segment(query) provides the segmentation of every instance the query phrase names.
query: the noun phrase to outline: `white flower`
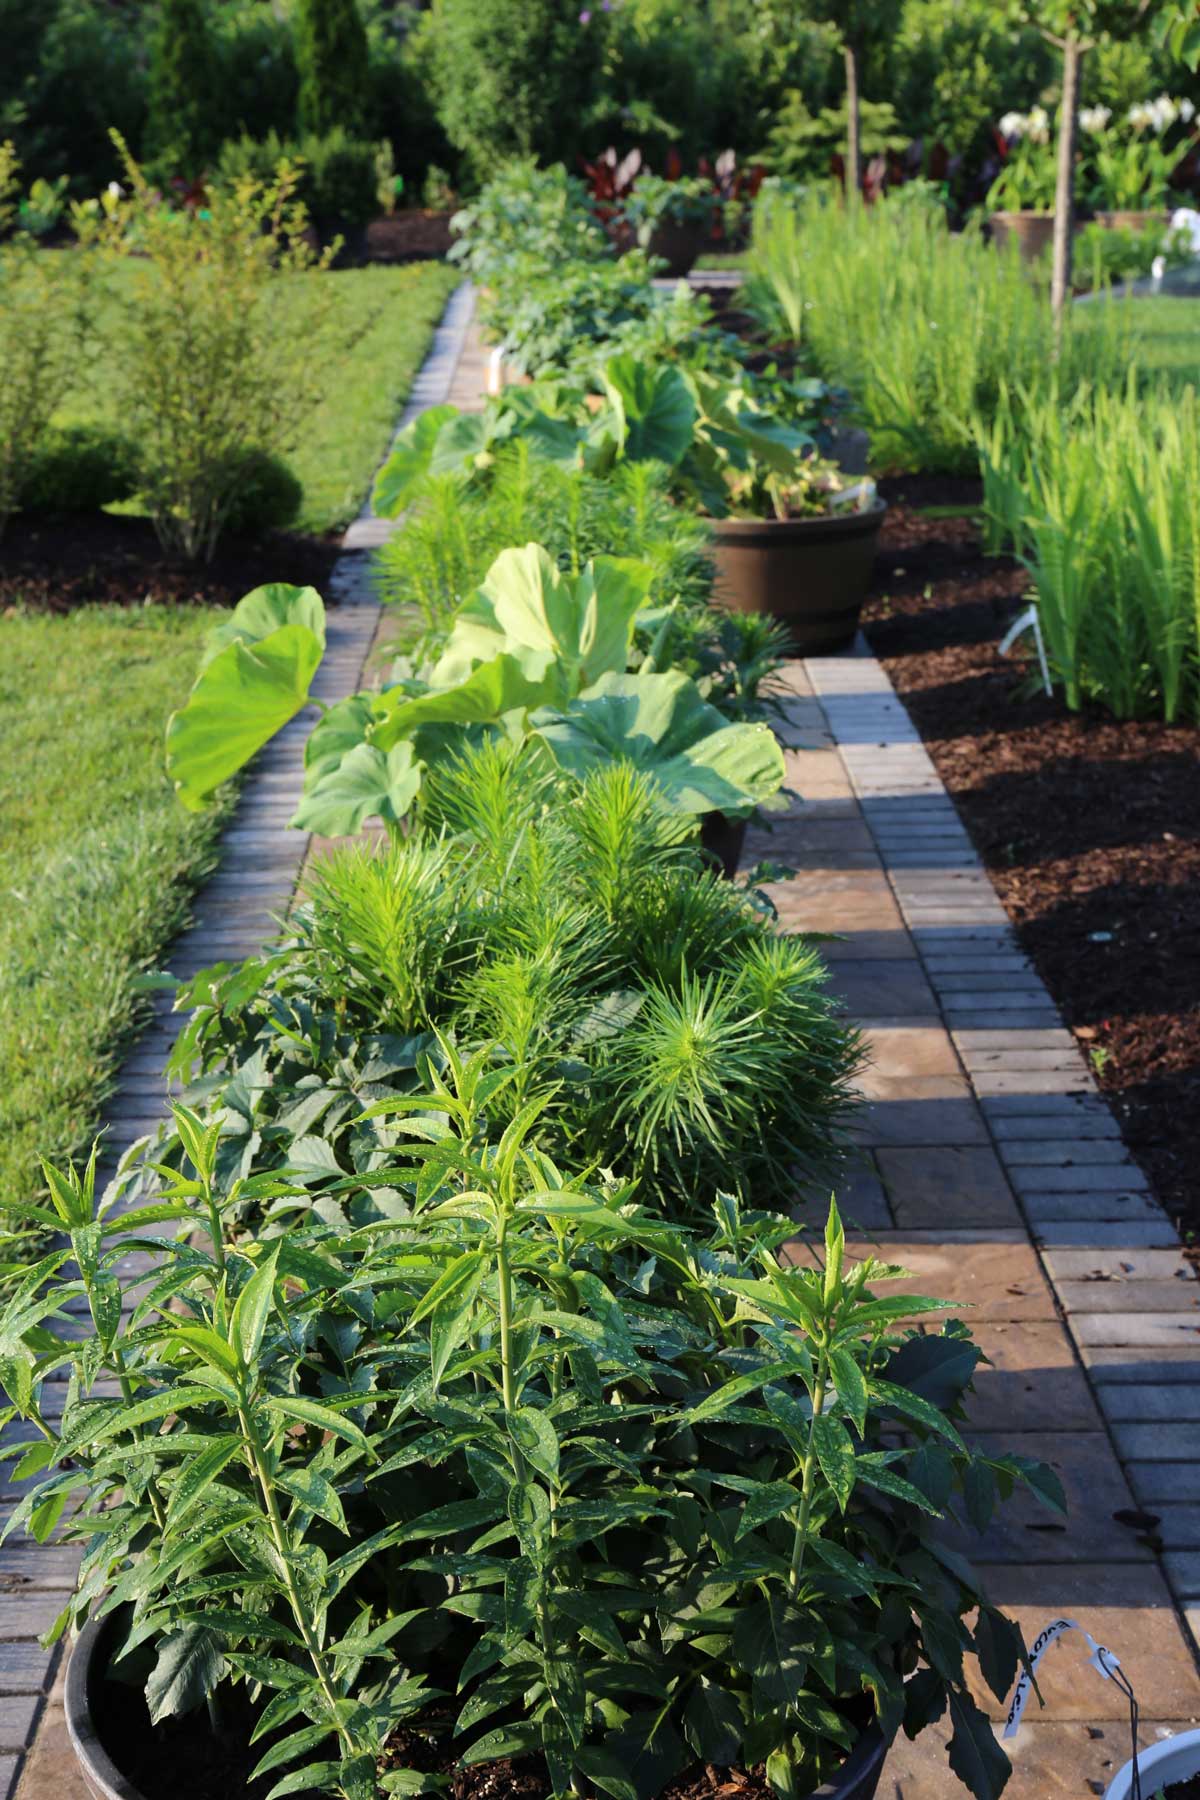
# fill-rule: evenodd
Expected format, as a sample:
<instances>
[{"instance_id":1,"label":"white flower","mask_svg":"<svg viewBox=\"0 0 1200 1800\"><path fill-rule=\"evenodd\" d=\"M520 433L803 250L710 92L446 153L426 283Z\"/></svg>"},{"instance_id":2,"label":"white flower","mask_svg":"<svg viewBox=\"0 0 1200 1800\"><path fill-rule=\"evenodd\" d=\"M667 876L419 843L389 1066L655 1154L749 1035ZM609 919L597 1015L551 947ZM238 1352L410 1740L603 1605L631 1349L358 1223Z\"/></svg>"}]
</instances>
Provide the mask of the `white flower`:
<instances>
[{"instance_id":1,"label":"white flower","mask_svg":"<svg viewBox=\"0 0 1200 1800\"><path fill-rule=\"evenodd\" d=\"M1127 122L1135 131L1139 131L1152 123L1153 116L1149 104L1144 102L1135 104L1129 108L1126 117Z\"/></svg>"},{"instance_id":2,"label":"white flower","mask_svg":"<svg viewBox=\"0 0 1200 1800\"><path fill-rule=\"evenodd\" d=\"M1196 109L1193 103L1188 99L1184 99L1178 102L1178 114L1181 121L1186 124L1190 124L1195 116Z\"/></svg>"},{"instance_id":3,"label":"white flower","mask_svg":"<svg viewBox=\"0 0 1200 1800\"><path fill-rule=\"evenodd\" d=\"M1103 105L1081 108L1080 123L1083 130L1090 135L1100 135L1110 122L1112 115L1111 109Z\"/></svg>"},{"instance_id":4,"label":"white flower","mask_svg":"<svg viewBox=\"0 0 1200 1800\"><path fill-rule=\"evenodd\" d=\"M123 190L117 181L113 180L107 185L106 193L109 198L114 200L119 199L122 195Z\"/></svg>"},{"instance_id":5,"label":"white flower","mask_svg":"<svg viewBox=\"0 0 1200 1800\"><path fill-rule=\"evenodd\" d=\"M999 121L999 131L1004 138L1009 141L1019 141L1025 134L1027 122L1025 116L1014 111L1005 114Z\"/></svg>"},{"instance_id":6,"label":"white flower","mask_svg":"<svg viewBox=\"0 0 1200 1800\"><path fill-rule=\"evenodd\" d=\"M1050 123L1049 116L1045 109L1039 106L1032 108L1026 120L1028 137L1034 144L1044 144L1049 141L1050 131Z\"/></svg>"}]
</instances>

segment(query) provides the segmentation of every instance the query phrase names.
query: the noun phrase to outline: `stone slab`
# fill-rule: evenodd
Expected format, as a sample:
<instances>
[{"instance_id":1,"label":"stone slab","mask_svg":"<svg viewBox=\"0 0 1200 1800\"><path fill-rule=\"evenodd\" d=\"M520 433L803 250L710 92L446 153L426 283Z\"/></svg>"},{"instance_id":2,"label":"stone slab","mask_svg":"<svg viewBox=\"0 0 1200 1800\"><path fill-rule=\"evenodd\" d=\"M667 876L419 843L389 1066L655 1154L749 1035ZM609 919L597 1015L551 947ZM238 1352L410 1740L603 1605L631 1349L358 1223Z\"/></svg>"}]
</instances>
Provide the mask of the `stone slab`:
<instances>
[{"instance_id":1,"label":"stone slab","mask_svg":"<svg viewBox=\"0 0 1200 1800\"><path fill-rule=\"evenodd\" d=\"M1139 1280L1130 1278L1123 1280L1099 1279L1059 1282L1057 1288L1062 1307L1069 1314L1100 1311L1111 1313L1142 1312L1177 1312L1185 1303L1200 1310L1200 1286L1194 1280L1182 1281L1172 1278ZM1189 1295L1188 1289L1196 1290L1195 1297Z\"/></svg>"},{"instance_id":2,"label":"stone slab","mask_svg":"<svg viewBox=\"0 0 1200 1800\"><path fill-rule=\"evenodd\" d=\"M1115 1774L1129 1758L1130 1746L1128 1723L1114 1718L1046 1721L1032 1700L1016 1738L1001 1744L1014 1769L1004 1792L1004 1800L1091 1800L1104 1793ZM889 1754L877 1800L963 1800L966 1790L949 1768L946 1755L951 1726L943 1720L910 1743L901 1733ZM1186 1719L1161 1725L1144 1716L1139 1742L1144 1750L1163 1735L1194 1729L1194 1720Z\"/></svg>"},{"instance_id":3,"label":"stone slab","mask_svg":"<svg viewBox=\"0 0 1200 1800\"><path fill-rule=\"evenodd\" d=\"M1009 1426L988 1434L971 1433L971 1441L988 1455L1017 1454L1048 1465L1059 1476L1066 1494L1068 1511L1065 1519L1022 1486L997 1511L983 1538L967 1529L958 1541L973 1561L1062 1564L1077 1561L1123 1563L1133 1561L1152 1562L1152 1555L1136 1531L1113 1516L1133 1508L1133 1496L1105 1431L1063 1431L1023 1432Z\"/></svg>"},{"instance_id":4,"label":"stone slab","mask_svg":"<svg viewBox=\"0 0 1200 1800\"><path fill-rule=\"evenodd\" d=\"M876 1159L898 1226L959 1228L984 1226L1011 1227L1021 1224L1021 1216L995 1152L986 1146L930 1141L929 1148L880 1147Z\"/></svg>"},{"instance_id":5,"label":"stone slab","mask_svg":"<svg viewBox=\"0 0 1200 1800\"><path fill-rule=\"evenodd\" d=\"M1153 1505L1157 1502L1182 1504L1188 1506L1200 1506L1200 1462L1166 1461L1130 1461L1125 1467L1138 1502Z\"/></svg>"},{"instance_id":6,"label":"stone slab","mask_svg":"<svg viewBox=\"0 0 1200 1800\"><path fill-rule=\"evenodd\" d=\"M993 1323L982 1321L971 1329L988 1362L977 1370L968 1412L973 1430L999 1433L1094 1432L1102 1429L1103 1421L1067 1330L1058 1322L1036 1321Z\"/></svg>"}]
</instances>

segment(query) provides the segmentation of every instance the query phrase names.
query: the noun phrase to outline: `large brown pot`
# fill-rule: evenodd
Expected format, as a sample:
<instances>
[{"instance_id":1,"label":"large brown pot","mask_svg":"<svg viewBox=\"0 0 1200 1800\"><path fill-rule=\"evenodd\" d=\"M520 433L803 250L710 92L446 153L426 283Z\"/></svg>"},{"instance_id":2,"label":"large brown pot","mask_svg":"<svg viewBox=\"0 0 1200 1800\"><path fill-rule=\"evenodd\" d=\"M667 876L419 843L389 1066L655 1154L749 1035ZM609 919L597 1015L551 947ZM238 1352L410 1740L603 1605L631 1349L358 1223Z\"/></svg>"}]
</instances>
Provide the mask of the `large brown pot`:
<instances>
[{"instance_id":1,"label":"large brown pot","mask_svg":"<svg viewBox=\"0 0 1200 1800\"><path fill-rule=\"evenodd\" d=\"M666 217L655 227L648 245L648 254L664 259L667 265L665 273L671 277L682 277L687 275L699 257L707 251L711 243L711 224L707 218L688 220L672 220Z\"/></svg>"},{"instance_id":2,"label":"large brown pot","mask_svg":"<svg viewBox=\"0 0 1200 1800\"><path fill-rule=\"evenodd\" d=\"M1108 229L1125 229L1139 232L1153 228L1164 229L1169 227L1171 214L1164 212L1149 210L1107 210L1095 212L1095 221Z\"/></svg>"},{"instance_id":3,"label":"large brown pot","mask_svg":"<svg viewBox=\"0 0 1200 1800\"><path fill-rule=\"evenodd\" d=\"M992 213L989 220L993 242L1003 251L1011 239L1017 241L1023 261L1035 262L1049 249L1053 241L1055 215L1051 212L1024 210L1009 212L1003 211Z\"/></svg>"},{"instance_id":4,"label":"large brown pot","mask_svg":"<svg viewBox=\"0 0 1200 1800\"><path fill-rule=\"evenodd\" d=\"M142 1791L132 1784L112 1761L102 1743L92 1709L102 1709L104 1680L115 1620L111 1617L86 1625L71 1653L66 1682L65 1709L69 1735L85 1784L94 1800L145 1800ZM875 1800L888 1746L877 1725L872 1724L858 1740L837 1778L818 1789L811 1800ZM230 1800L239 1800L237 1793L230 1793Z\"/></svg>"},{"instance_id":5,"label":"large brown pot","mask_svg":"<svg viewBox=\"0 0 1200 1800\"><path fill-rule=\"evenodd\" d=\"M870 510L823 517L780 520L724 519L714 520L716 575L713 600L730 611L767 613L789 628L793 650L805 656L841 649L853 641L872 574L877 538L887 505L879 500Z\"/></svg>"}]
</instances>

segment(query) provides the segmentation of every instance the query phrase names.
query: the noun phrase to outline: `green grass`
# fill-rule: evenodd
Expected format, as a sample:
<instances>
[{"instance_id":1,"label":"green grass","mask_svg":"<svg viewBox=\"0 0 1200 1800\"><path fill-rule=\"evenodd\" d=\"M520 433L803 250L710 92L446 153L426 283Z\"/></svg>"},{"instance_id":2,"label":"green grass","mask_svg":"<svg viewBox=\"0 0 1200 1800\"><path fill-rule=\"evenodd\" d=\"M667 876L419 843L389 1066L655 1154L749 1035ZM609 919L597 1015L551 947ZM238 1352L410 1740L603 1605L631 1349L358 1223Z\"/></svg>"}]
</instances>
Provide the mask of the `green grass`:
<instances>
[{"instance_id":1,"label":"green grass","mask_svg":"<svg viewBox=\"0 0 1200 1800\"><path fill-rule=\"evenodd\" d=\"M393 267L374 266L329 272L315 278L336 291L338 331L349 347L328 360L323 386L325 396L310 415L296 447L283 454L305 491L294 529L319 534L342 528L357 514L388 443L446 301L462 277L445 263L430 262ZM95 317L96 333L90 358L83 364L80 380L59 414L59 423L106 422L120 428L120 413L107 361L107 345L120 326L125 298L140 271L137 265L119 260L105 272L105 293ZM303 309L288 304L285 329L304 332Z\"/></svg>"},{"instance_id":2,"label":"green grass","mask_svg":"<svg viewBox=\"0 0 1200 1800\"><path fill-rule=\"evenodd\" d=\"M725 269L744 270L748 265L748 252L713 252L700 256L694 265L697 270L718 270Z\"/></svg>"},{"instance_id":3,"label":"green grass","mask_svg":"<svg viewBox=\"0 0 1200 1800\"><path fill-rule=\"evenodd\" d=\"M87 1147L119 1058L121 1041L138 1019L135 975L156 963L166 942L186 920L189 894L211 863L222 812L191 816L178 805L164 771L162 746L165 718L191 686L202 636L219 615L210 609L145 608L139 611L104 607L58 616L16 612L0 619L0 1075L0 1199L20 1205L41 1187L37 1156L60 1157Z\"/></svg>"},{"instance_id":4,"label":"green grass","mask_svg":"<svg viewBox=\"0 0 1200 1800\"><path fill-rule=\"evenodd\" d=\"M1173 386L1200 382L1200 300L1159 297L1148 297L1128 300L1135 336L1134 359L1145 375L1165 377Z\"/></svg>"}]
</instances>

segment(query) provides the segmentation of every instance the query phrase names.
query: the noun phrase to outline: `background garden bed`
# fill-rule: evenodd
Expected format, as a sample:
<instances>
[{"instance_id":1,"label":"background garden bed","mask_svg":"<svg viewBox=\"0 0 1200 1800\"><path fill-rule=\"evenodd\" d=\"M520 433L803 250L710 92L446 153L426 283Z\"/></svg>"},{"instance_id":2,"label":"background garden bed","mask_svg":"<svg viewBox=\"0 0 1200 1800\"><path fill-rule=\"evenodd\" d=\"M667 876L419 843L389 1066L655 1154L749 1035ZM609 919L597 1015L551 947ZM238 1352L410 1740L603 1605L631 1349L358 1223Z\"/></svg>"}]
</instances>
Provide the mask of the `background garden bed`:
<instances>
[{"instance_id":1,"label":"background garden bed","mask_svg":"<svg viewBox=\"0 0 1200 1800\"><path fill-rule=\"evenodd\" d=\"M892 502L866 620L867 635L914 719L1028 951L1121 1118L1127 1141L1183 1233L1200 1229L1200 1199L1194 1177L1194 1128L1200 1113L1200 856L1200 728L1116 720L1098 709L1070 715L1060 700L1029 689L1022 662L1000 659L996 646L1029 587L1025 573L1008 558L984 558L975 516L947 516L939 509L977 497L977 485L915 477L884 484Z\"/></svg>"}]
</instances>

